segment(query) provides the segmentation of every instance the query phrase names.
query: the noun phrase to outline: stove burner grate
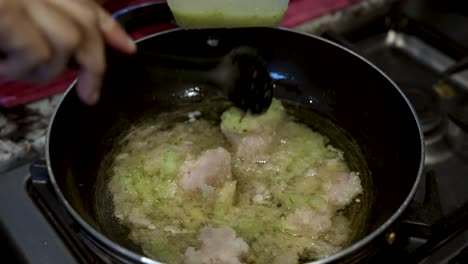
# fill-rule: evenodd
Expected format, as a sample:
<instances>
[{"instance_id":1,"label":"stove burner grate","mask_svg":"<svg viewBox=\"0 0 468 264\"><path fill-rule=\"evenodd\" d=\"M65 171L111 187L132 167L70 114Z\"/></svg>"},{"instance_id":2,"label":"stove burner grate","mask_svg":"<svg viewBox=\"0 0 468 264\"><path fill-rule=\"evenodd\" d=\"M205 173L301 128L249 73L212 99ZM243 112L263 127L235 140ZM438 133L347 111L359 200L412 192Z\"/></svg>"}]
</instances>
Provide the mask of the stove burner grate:
<instances>
[{"instance_id":1,"label":"stove burner grate","mask_svg":"<svg viewBox=\"0 0 468 264\"><path fill-rule=\"evenodd\" d=\"M429 134L439 129L443 122L446 118L441 106L441 99L437 93L430 87L427 88L406 82L400 82L396 81L398 85L403 92L405 94L415 110L421 125L422 130L425 135Z\"/></svg>"}]
</instances>

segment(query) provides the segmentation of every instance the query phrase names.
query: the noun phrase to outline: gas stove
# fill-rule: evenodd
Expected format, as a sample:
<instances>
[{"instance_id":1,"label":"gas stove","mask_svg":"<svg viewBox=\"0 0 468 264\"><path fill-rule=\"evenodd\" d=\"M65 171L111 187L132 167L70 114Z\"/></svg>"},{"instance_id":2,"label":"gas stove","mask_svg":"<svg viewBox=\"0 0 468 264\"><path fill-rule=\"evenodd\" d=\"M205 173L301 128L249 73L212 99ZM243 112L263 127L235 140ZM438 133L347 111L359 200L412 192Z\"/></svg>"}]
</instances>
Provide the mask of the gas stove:
<instances>
[{"instance_id":1,"label":"gas stove","mask_svg":"<svg viewBox=\"0 0 468 264\"><path fill-rule=\"evenodd\" d=\"M368 263L468 263L468 176L468 133L466 129L468 118L468 70L452 76L445 76L440 74L449 66L468 55L468 34L462 30L452 30L454 21L457 29L468 29L468 15L422 5L420 1L399 2L384 16L376 17L359 26L342 31L326 32L322 36L347 47L370 61L385 72L401 89L415 108L424 133L426 149L425 172L413 202L402 218L399 231L386 238L391 245L371 259ZM127 263L125 257L117 252L111 252L94 243L69 216L52 191L45 162L40 160L0 175L0 241L5 256L12 263Z\"/></svg>"},{"instance_id":2,"label":"gas stove","mask_svg":"<svg viewBox=\"0 0 468 264\"><path fill-rule=\"evenodd\" d=\"M397 2L385 17L380 17L359 28L343 32L325 32L324 37L343 45L367 59L386 73L400 88L412 104L416 112L424 134L426 151L425 160L425 172L415 197L402 222L403 238L400 237L400 247L392 252L390 259L400 258L401 261L417 263L468 263L468 217L468 133L467 129L468 115L468 70L449 76L443 74L444 70L468 56L468 14L458 13L454 5L433 5L419 1Z\"/></svg>"}]
</instances>

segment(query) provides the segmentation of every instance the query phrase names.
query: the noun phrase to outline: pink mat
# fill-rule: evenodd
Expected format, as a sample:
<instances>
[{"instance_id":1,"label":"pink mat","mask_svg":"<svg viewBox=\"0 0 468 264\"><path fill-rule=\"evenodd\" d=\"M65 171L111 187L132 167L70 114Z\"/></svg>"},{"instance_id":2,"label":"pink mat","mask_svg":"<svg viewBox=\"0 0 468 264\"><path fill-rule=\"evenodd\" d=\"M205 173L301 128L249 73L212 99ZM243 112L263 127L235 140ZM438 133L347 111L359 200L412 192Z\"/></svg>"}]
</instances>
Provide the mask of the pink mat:
<instances>
[{"instance_id":1,"label":"pink mat","mask_svg":"<svg viewBox=\"0 0 468 264\"><path fill-rule=\"evenodd\" d=\"M76 73L71 71L63 74L53 81L45 84L32 84L16 81L4 80L0 79L0 106L7 107L11 107L28 103L66 90L76 77ZM290 0L288 9L284 19L280 25L286 27L293 27L309 21L322 15L336 11L362 0ZM112 13L127 6L151 2L161 2L159 1L137 0L109 0L105 5L107 10ZM134 39L137 39L148 34L174 27L170 23L150 27L140 30L131 34Z\"/></svg>"}]
</instances>

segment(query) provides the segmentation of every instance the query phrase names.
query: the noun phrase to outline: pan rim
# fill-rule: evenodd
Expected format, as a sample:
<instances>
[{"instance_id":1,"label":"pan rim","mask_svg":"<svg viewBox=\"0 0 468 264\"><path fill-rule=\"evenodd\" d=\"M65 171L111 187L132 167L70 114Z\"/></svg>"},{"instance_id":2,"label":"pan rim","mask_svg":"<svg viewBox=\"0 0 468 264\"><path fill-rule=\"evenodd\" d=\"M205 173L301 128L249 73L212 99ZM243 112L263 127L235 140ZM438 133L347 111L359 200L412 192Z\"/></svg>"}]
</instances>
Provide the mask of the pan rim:
<instances>
[{"instance_id":1,"label":"pan rim","mask_svg":"<svg viewBox=\"0 0 468 264\"><path fill-rule=\"evenodd\" d=\"M424 162L425 152L424 139L420 123L417 117L416 112L409 100L394 81L387 76L382 70L360 55L353 51L341 45L316 35L287 28L281 27L265 28L262 29L286 31L290 33L303 35L327 43L345 51L356 57L370 66L386 79L399 93L406 103L412 115L419 133L420 149L420 158L418 172L412 187L410 191L398 209L382 224L377 228L369 233L361 239L353 243L349 246L330 256L308 263L315 263L320 264L333 262L343 258L361 249L385 232L401 215L407 208L413 199L420 182L424 168ZM136 253L120 245L96 230L82 218L74 208L70 205L60 189L55 179L50 158L50 137L55 118L68 94L74 90L77 78L69 86L55 109L48 126L46 141L46 150L45 150L47 166L52 186L58 197L65 207L68 212L83 229L94 237L101 243L116 250L121 254L124 254L133 260L149 264L162 263ZM146 36L135 41L137 43L161 35L185 30L180 28L174 28Z\"/></svg>"}]
</instances>

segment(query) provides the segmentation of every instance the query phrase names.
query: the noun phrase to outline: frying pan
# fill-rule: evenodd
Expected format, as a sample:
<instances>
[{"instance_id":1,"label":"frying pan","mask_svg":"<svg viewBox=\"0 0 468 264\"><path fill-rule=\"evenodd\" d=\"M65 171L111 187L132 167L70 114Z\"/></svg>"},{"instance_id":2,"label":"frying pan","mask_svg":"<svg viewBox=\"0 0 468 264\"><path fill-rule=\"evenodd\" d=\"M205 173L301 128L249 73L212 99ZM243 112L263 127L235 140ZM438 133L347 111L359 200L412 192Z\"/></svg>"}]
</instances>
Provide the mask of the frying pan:
<instances>
[{"instance_id":1,"label":"frying pan","mask_svg":"<svg viewBox=\"0 0 468 264\"><path fill-rule=\"evenodd\" d=\"M424 147L421 130L414 111L407 99L394 83L383 72L355 53L319 37L278 28L245 28L241 29L169 30L148 36L138 41L138 50L143 53L155 52L192 58L217 58L239 46L255 47L266 62L270 75L278 82L273 95L284 102L296 118L329 137L334 145L345 151L345 158L352 170L358 170L365 190L360 203L352 205L346 212L354 225L353 242L341 251L316 263L346 262L351 263L368 258L383 247L393 242L398 226L398 219L408 206L415 192L423 167ZM184 66L167 68L156 59L126 56L108 50L107 55L107 69L100 100L96 106L87 106L80 102L72 85L57 108L49 128L46 149L48 168L55 192L84 235L83 239L94 248L113 253L115 262L130 263L159 263L142 255L138 247L126 238L126 230L118 225L112 217L112 207L105 186L109 161L119 137L131 126L146 116L153 116L162 112L200 109L209 116L216 117L222 107L216 103L224 99L218 88L184 68ZM173 18L166 3L151 3L121 11L116 17L129 31L152 23L169 21Z\"/></svg>"}]
</instances>

